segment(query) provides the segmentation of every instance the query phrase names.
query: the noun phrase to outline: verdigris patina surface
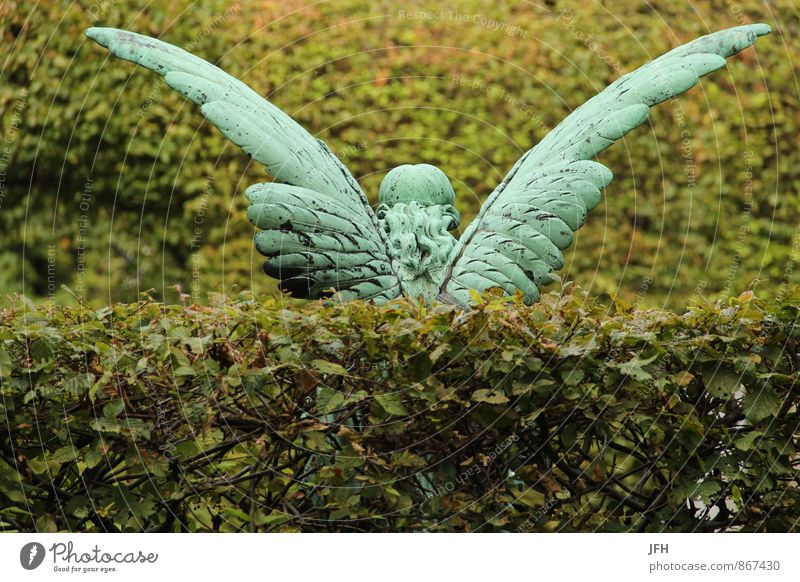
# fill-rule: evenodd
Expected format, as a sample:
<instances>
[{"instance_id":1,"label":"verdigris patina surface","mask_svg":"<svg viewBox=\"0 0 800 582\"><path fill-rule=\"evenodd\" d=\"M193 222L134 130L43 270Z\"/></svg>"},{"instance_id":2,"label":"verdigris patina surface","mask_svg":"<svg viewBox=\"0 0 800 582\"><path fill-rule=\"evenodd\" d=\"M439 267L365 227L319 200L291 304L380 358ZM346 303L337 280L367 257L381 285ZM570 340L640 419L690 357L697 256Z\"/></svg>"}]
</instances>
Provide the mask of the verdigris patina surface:
<instances>
[{"instance_id":1,"label":"verdigris patina surface","mask_svg":"<svg viewBox=\"0 0 800 582\"><path fill-rule=\"evenodd\" d=\"M771 32L765 23L728 29L696 39L623 76L571 114L532 149L524 154L484 203L478 215L457 241L449 232L460 223L453 187L443 172L429 164L403 165L389 172L380 186L378 211L374 213L357 181L322 141L315 138L284 113L247 86L215 66L173 45L128 31L93 27L85 34L120 57L146 67L164 77L166 83L200 106L203 115L254 159L264 164L278 182L256 184L245 191L251 203L247 216L260 231L255 237L256 248L267 257L264 272L280 280L281 288L301 298L320 298L337 291L340 299L371 299L382 302L404 295L467 305L471 302L470 289L481 291L498 286L511 295L520 289L528 303L538 300L540 287L552 282L551 274L563 266L562 250L571 244L574 232L584 224L587 212L599 204L602 191L613 178L610 169L592 159L647 119L650 107L689 90L703 76L724 66L725 59L752 45L758 37Z\"/></svg>"}]
</instances>

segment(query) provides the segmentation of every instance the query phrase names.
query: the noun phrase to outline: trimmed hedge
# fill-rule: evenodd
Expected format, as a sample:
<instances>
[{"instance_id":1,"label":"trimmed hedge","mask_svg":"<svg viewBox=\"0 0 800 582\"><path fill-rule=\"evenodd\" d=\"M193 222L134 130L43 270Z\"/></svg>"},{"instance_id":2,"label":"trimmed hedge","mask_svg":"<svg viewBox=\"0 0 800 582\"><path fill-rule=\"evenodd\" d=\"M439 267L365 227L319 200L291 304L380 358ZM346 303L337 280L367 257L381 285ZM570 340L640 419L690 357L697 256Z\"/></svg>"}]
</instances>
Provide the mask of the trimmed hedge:
<instances>
[{"instance_id":1,"label":"trimmed hedge","mask_svg":"<svg viewBox=\"0 0 800 582\"><path fill-rule=\"evenodd\" d=\"M524 307L519 300L489 296L471 312L401 301L382 307L356 302L344 306L309 303L297 310L273 300L212 298L211 305L164 305L151 299L103 308L40 306L21 298L0 314L0 476L0 528L17 531L797 531L800 524L798 374L800 289L768 305L748 293L715 305L700 302L683 315L658 310L636 311L622 301L605 308L569 286L565 295L547 294L539 305Z\"/></svg>"},{"instance_id":2,"label":"trimmed hedge","mask_svg":"<svg viewBox=\"0 0 800 582\"><path fill-rule=\"evenodd\" d=\"M0 9L0 35L7 49L0 71L0 119L5 138L14 133L0 205L0 268L5 275L0 290L72 301L59 287L64 283L96 302L137 300L139 290L155 288L159 300L178 301L173 284L204 302L207 290L250 289L272 294L276 286L260 272L261 257L254 255L242 189L268 177L208 124L194 108L148 72L113 58L81 35L88 25L115 26L165 38L219 64L257 89L330 144L353 171L374 201L383 174L401 163L428 162L440 166L453 180L464 225L521 154L574 109L619 75L680 44L713 30L763 20L775 30L687 95L652 111L652 128L639 129L601 157L617 176L580 234L563 273L595 294L619 293L644 305L681 309L700 285L705 295L736 295L758 278L767 298L778 285L798 282L800 153L800 97L792 64L800 50L800 17L795 0L694 0L690 6L670 0L612 3L561 1L520 3L455 0L439 12L416 2L272 0L224 1L152 0L145 9L126 2L61 0L35 4L10 0Z\"/></svg>"}]
</instances>

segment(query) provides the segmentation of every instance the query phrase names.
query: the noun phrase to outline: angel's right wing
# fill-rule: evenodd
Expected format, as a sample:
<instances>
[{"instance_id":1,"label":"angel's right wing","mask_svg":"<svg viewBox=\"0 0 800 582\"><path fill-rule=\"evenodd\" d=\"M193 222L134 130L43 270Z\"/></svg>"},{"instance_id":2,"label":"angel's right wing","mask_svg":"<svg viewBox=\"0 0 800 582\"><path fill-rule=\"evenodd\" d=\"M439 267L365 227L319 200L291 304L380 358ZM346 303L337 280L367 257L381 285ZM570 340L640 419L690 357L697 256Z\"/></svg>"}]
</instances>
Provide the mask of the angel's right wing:
<instances>
[{"instance_id":1,"label":"angel's right wing","mask_svg":"<svg viewBox=\"0 0 800 582\"><path fill-rule=\"evenodd\" d=\"M321 140L316 139L286 114L243 83L215 66L179 48L159 40L123 30L93 27L85 34L121 58L136 63L161 75L166 83L200 106L203 115L255 160L263 164L280 183L257 184L245 192L252 204L247 213L252 223L264 230L256 235L256 247L267 259L263 270L281 281L281 288L301 298L317 298L327 295L330 289L340 292L342 299L374 299L379 302L397 297L402 289L386 250L385 237L357 181Z\"/></svg>"},{"instance_id":2,"label":"angel's right wing","mask_svg":"<svg viewBox=\"0 0 800 582\"><path fill-rule=\"evenodd\" d=\"M571 244L574 231L583 225L587 212L600 202L600 192L612 179L612 171L592 159L647 119L650 107L683 93L695 85L700 77L724 66L725 59L752 45L758 37L771 32L765 23L733 28L705 36L671 51L631 73L621 77L600 93L573 112L535 147L524 154L484 204L475 220L468 227L451 255L448 271L440 288L440 300L467 305L471 302L470 289L481 291L498 286L511 295L519 288L528 303L540 297L539 287L551 281L550 274L564 265L562 251Z\"/></svg>"}]
</instances>

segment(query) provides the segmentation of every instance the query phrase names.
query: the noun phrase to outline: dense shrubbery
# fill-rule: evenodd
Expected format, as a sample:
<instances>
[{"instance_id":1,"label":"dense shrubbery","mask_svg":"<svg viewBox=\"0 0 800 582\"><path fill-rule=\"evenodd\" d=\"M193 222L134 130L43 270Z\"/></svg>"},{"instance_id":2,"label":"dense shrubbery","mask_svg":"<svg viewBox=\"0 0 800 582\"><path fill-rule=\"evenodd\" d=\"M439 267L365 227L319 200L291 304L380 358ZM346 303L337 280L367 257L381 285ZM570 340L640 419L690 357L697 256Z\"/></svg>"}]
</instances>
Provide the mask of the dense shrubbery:
<instances>
[{"instance_id":1,"label":"dense shrubbery","mask_svg":"<svg viewBox=\"0 0 800 582\"><path fill-rule=\"evenodd\" d=\"M670 1L595 3L561 2L487 4L478 0L454 0L440 13L427 14L424 3L351 0L319 4L299 1L197 2L154 0L144 9L125 2L86 1L37 3L5 2L0 10L0 34L7 50L0 74L0 118L11 153L3 159L4 180L0 200L2 290L18 290L24 268L27 296L54 294L64 302L63 282L96 301L136 299L139 290L156 287L159 299L178 300L169 287L177 283L203 301L205 290L236 286L271 292L275 286L259 272L239 191L266 176L201 119L201 115L149 73L114 59L82 37L82 29L92 24L123 27L162 37L218 63L262 92L330 144L374 197L384 172L401 163L424 161L439 165L453 180L465 224L522 152L536 142L567 113L623 72L710 30L756 21L770 22L776 30L689 94L652 112L652 129L641 129L602 156L618 177L578 238L566 272L594 294L620 290L643 305L682 307L695 290L736 295L758 277L767 298L786 278L798 281L792 255L800 212L798 196L800 109L791 56L796 60L800 27L795 0L694 1L691 7Z\"/></svg>"},{"instance_id":2,"label":"dense shrubbery","mask_svg":"<svg viewBox=\"0 0 800 582\"><path fill-rule=\"evenodd\" d=\"M22 299L0 313L0 463L0 526L5 530L378 531L708 531L712 530L791 531L800 524L798 371L800 289L767 306L748 293L718 305L699 304L681 316L662 311L635 311L620 301L608 310L575 291L563 296L551 294L533 308L491 297L472 312L400 302L382 308L357 302L344 307L312 303L292 311L274 300L216 300L210 305L167 306L151 300L105 308L38 306Z\"/></svg>"},{"instance_id":3,"label":"dense shrubbery","mask_svg":"<svg viewBox=\"0 0 800 582\"><path fill-rule=\"evenodd\" d=\"M116 2L4 3L0 10L0 34L7 49L0 73L0 229L0 291L17 291L24 275L26 295L75 303L64 282L92 303L69 307L15 300L0 314L0 528L7 530L533 531L796 530L800 521L798 477L798 293L784 284L797 280L800 105L790 54L797 52L800 24L794 0L693 1L693 12L673 2L518 5L461 0L434 14L421 5L360 0L310 5L299 0L195 3L155 0L144 11ZM617 75L707 31L754 21L773 23L775 31L691 93L652 112L652 130L638 130L601 159L617 174L605 202L579 234L565 274L596 294L626 289L610 311L568 288L531 308L493 298L471 313L401 302L388 307L282 303L258 268L240 190L268 177L156 78L84 41L81 30L93 24L130 28L183 46L240 76L330 144L373 197L386 170L405 162L437 163L453 180L465 225L521 152ZM719 305L705 304L700 295L736 294L758 277L767 304L748 293ZM206 289L257 288L259 297L214 300L204 307ZM687 315L636 309L664 303L682 309L689 300L695 304ZM100 303L135 299L150 286L154 299L97 309Z\"/></svg>"}]
</instances>

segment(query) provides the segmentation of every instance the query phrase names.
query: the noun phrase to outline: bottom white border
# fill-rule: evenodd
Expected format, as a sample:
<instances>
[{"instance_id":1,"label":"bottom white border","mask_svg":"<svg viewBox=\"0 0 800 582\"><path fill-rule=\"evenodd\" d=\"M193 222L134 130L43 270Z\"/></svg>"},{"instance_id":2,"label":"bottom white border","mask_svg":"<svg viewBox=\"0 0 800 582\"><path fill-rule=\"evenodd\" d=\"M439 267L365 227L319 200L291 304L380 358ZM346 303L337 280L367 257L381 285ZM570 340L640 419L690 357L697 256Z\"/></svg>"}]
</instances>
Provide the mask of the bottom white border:
<instances>
[{"instance_id":1,"label":"bottom white border","mask_svg":"<svg viewBox=\"0 0 800 582\"><path fill-rule=\"evenodd\" d=\"M288 580L336 582L411 580L418 582L538 580L572 580L585 575L587 580L773 580L800 580L797 555L800 545L800 537L791 534L370 534L1 534L0 539L0 580L107 580L112 581L179 580L168 576L191 576L185 581L214 580ZM21 562L39 559L41 546L46 552L36 569L26 570Z\"/></svg>"}]
</instances>

